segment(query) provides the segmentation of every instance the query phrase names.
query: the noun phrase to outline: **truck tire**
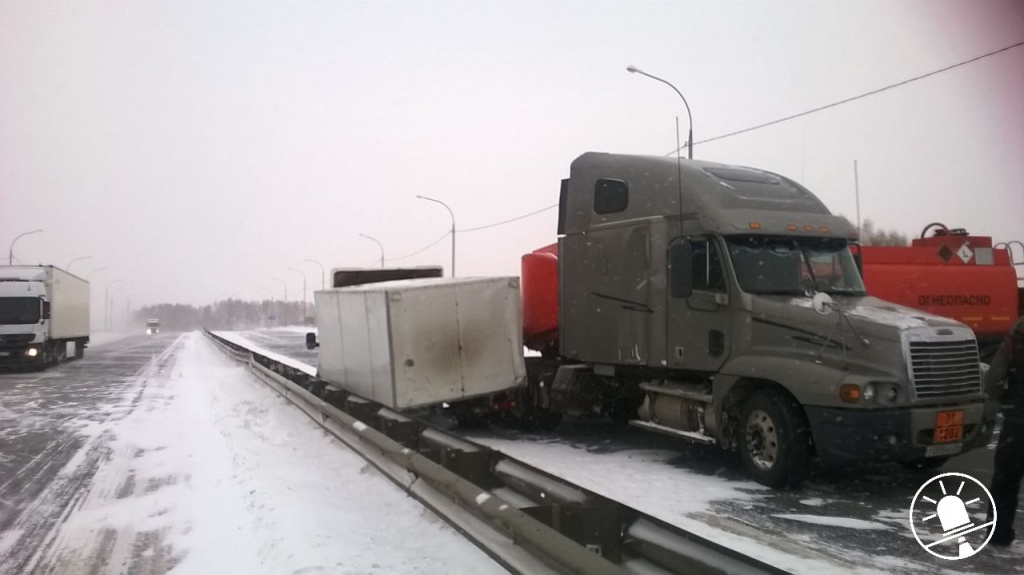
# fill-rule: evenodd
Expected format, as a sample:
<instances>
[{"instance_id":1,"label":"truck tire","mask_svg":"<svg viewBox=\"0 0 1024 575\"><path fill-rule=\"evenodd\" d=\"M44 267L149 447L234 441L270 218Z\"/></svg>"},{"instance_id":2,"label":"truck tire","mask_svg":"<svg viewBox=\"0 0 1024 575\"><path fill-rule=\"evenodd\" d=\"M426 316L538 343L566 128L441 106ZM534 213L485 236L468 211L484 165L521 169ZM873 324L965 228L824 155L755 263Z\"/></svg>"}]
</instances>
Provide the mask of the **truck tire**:
<instances>
[{"instance_id":1,"label":"truck tire","mask_svg":"<svg viewBox=\"0 0 1024 575\"><path fill-rule=\"evenodd\" d=\"M811 454L810 429L802 410L793 400L779 392L768 390L761 390L750 395L743 406L738 432L740 456L751 477L759 483L773 488L798 487L808 474Z\"/></svg>"},{"instance_id":2,"label":"truck tire","mask_svg":"<svg viewBox=\"0 0 1024 575\"><path fill-rule=\"evenodd\" d=\"M74 359L81 359L84 357L85 345L85 340L78 340L75 342L75 346Z\"/></svg>"}]
</instances>

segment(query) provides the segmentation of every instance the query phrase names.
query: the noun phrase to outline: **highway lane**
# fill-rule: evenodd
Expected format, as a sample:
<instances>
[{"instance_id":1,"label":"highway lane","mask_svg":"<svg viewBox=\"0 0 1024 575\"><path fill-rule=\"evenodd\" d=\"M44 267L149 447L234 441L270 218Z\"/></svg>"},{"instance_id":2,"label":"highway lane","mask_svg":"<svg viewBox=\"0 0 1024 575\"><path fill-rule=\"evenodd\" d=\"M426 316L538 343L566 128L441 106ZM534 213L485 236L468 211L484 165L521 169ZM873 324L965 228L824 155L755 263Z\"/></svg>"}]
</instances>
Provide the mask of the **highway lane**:
<instances>
[{"instance_id":1,"label":"highway lane","mask_svg":"<svg viewBox=\"0 0 1024 575\"><path fill-rule=\"evenodd\" d=\"M72 507L108 451L101 424L123 418L135 407L148 373L154 374L166 369L177 334L164 333L154 336L140 334L88 348L83 359L68 362L42 372L0 373L0 555L3 573L21 573L38 545ZM51 495L45 508L32 510L37 516L18 520L45 490ZM66 468L73 469L72 473L59 473ZM10 529L17 521L19 529Z\"/></svg>"}]
</instances>

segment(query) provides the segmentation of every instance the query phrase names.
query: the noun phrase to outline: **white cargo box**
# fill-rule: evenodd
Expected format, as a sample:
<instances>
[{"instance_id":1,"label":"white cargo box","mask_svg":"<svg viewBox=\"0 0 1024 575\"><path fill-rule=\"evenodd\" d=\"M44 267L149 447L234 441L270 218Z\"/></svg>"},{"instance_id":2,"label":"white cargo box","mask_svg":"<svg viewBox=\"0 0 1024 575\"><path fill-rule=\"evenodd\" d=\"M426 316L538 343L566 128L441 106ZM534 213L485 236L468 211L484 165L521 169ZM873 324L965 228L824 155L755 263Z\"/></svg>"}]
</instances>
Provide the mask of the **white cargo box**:
<instances>
[{"instance_id":1,"label":"white cargo box","mask_svg":"<svg viewBox=\"0 0 1024 575\"><path fill-rule=\"evenodd\" d=\"M87 338L90 334L90 287L87 281L51 265L42 266L0 266L0 281L5 281L4 295L14 295L15 291L20 295L45 296L50 305L50 319L48 327L48 339L66 339ZM26 291L22 290L23 285Z\"/></svg>"},{"instance_id":2,"label":"white cargo box","mask_svg":"<svg viewBox=\"0 0 1024 575\"><path fill-rule=\"evenodd\" d=\"M319 336L318 374L321 379L395 409L404 409L482 396L511 388L525 382L521 322L521 303L518 277L426 279L404 280L325 290L314 292Z\"/></svg>"}]
</instances>

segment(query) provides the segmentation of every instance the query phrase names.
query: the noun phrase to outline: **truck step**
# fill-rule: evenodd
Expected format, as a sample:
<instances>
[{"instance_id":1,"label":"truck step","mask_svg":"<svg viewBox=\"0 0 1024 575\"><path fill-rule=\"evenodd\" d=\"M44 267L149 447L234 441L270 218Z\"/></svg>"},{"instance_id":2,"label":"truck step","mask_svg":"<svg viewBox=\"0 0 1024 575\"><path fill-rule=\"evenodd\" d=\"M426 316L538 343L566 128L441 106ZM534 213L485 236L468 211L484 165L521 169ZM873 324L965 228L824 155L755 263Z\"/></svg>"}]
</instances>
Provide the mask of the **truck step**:
<instances>
[{"instance_id":1,"label":"truck step","mask_svg":"<svg viewBox=\"0 0 1024 575\"><path fill-rule=\"evenodd\" d=\"M717 444L717 440L702 434L695 432L680 430L654 423L638 420L632 420L628 423L633 426L647 430L685 439L699 443L710 445Z\"/></svg>"},{"instance_id":2,"label":"truck step","mask_svg":"<svg viewBox=\"0 0 1024 575\"><path fill-rule=\"evenodd\" d=\"M654 385L647 383L642 383L639 387L645 391L678 397L702 403L710 403L714 400L710 394L693 391L669 385Z\"/></svg>"}]
</instances>

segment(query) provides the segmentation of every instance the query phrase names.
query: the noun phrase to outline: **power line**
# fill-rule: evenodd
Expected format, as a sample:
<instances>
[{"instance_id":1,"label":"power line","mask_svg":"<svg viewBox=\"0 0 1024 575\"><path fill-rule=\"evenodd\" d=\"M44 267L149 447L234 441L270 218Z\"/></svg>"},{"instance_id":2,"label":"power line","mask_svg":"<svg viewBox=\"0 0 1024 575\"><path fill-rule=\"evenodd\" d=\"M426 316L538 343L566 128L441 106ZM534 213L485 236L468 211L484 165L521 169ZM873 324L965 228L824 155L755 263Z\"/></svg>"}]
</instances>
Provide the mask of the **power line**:
<instances>
[{"instance_id":1,"label":"power line","mask_svg":"<svg viewBox=\"0 0 1024 575\"><path fill-rule=\"evenodd\" d=\"M388 261L397 261L410 258L419 254L434 246L439 243L443 240L450 236L451 232L446 232L446 233L434 241L412 253L405 255L397 257L392 258L388 258Z\"/></svg>"},{"instance_id":2,"label":"power line","mask_svg":"<svg viewBox=\"0 0 1024 575\"><path fill-rule=\"evenodd\" d=\"M492 228L508 224L517 221L542 213L558 206L558 204L555 204L512 218L477 227L456 230L456 233L464 233L478 231ZM388 261L398 261L410 258L416 256L439 243L450 236L452 232L447 232L430 243L419 249L411 253L398 257L388 258Z\"/></svg>"},{"instance_id":3,"label":"power line","mask_svg":"<svg viewBox=\"0 0 1024 575\"><path fill-rule=\"evenodd\" d=\"M936 70L895 83L861 94L795 114L747 128L694 142L694 145L707 143L757 130L831 108L902 86L925 78L939 74L1024 45L1024 41L1012 45ZM665 155L674 156L684 148L680 147Z\"/></svg>"},{"instance_id":4,"label":"power line","mask_svg":"<svg viewBox=\"0 0 1024 575\"><path fill-rule=\"evenodd\" d=\"M558 206L557 203L520 216L486 225L458 230L455 231L458 233L472 232L500 226L530 217L552 209Z\"/></svg>"}]
</instances>

